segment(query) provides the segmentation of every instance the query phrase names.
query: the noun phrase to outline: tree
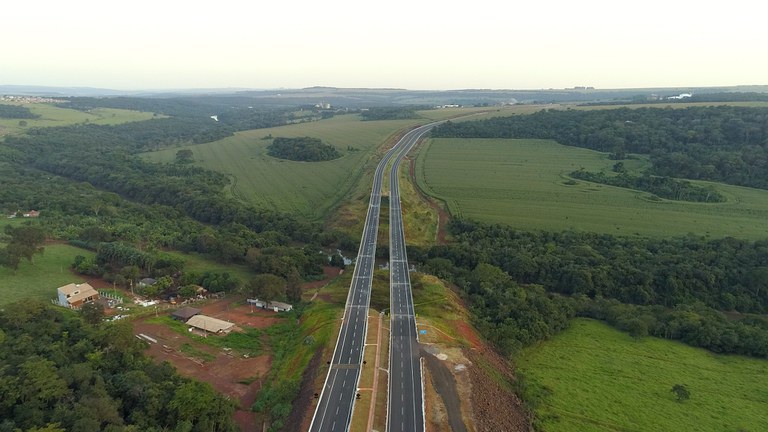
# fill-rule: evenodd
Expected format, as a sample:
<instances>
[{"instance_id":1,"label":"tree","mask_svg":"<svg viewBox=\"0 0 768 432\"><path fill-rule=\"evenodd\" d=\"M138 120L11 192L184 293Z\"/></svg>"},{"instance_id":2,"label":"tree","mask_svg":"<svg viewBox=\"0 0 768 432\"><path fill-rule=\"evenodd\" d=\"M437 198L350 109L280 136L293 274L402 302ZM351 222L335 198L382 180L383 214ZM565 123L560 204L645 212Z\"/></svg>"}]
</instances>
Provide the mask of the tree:
<instances>
[{"instance_id":1,"label":"tree","mask_svg":"<svg viewBox=\"0 0 768 432\"><path fill-rule=\"evenodd\" d=\"M301 301L301 297L302 293L301 286L302 280L300 275L294 267L289 273L286 279L286 295L289 301L293 302L297 302Z\"/></svg>"},{"instance_id":2,"label":"tree","mask_svg":"<svg viewBox=\"0 0 768 432\"><path fill-rule=\"evenodd\" d=\"M690 398L690 393L685 384L676 384L672 386L671 391L675 396L678 402L681 402Z\"/></svg>"},{"instance_id":3,"label":"tree","mask_svg":"<svg viewBox=\"0 0 768 432\"><path fill-rule=\"evenodd\" d=\"M0 260L0 264L16 270L21 259L24 258L33 263L33 259L34 255L43 253L44 249L43 245L45 241L46 237L45 231L40 228L30 225L26 225L15 228L8 224L5 228L5 233L11 237Z\"/></svg>"},{"instance_id":4,"label":"tree","mask_svg":"<svg viewBox=\"0 0 768 432\"><path fill-rule=\"evenodd\" d=\"M84 320L88 323L92 325L97 325L101 322L104 317L104 307L102 304L95 302L90 302L85 304L80 308L80 312Z\"/></svg>"},{"instance_id":5,"label":"tree","mask_svg":"<svg viewBox=\"0 0 768 432\"><path fill-rule=\"evenodd\" d=\"M194 161L193 156L193 151L189 149L182 149L177 151L176 156L176 163L181 164L188 164L193 162Z\"/></svg>"},{"instance_id":6,"label":"tree","mask_svg":"<svg viewBox=\"0 0 768 432\"><path fill-rule=\"evenodd\" d=\"M267 304L277 298L285 296L285 280L278 276L271 274L262 274L253 278L248 285L249 293L255 297L263 301Z\"/></svg>"}]
</instances>

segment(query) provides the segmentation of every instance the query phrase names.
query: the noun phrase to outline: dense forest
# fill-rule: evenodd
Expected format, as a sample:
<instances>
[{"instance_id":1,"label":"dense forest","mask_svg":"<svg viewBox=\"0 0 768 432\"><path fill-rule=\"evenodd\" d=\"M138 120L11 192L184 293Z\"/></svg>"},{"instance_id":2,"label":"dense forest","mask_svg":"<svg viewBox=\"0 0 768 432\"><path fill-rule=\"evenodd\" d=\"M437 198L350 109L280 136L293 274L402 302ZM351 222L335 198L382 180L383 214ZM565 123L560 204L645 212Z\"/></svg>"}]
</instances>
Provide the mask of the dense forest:
<instances>
[{"instance_id":1,"label":"dense forest","mask_svg":"<svg viewBox=\"0 0 768 432\"><path fill-rule=\"evenodd\" d=\"M13 105L5 104L0 103L0 118L11 119L32 119L40 117L30 111L29 108L17 105Z\"/></svg>"},{"instance_id":2,"label":"dense forest","mask_svg":"<svg viewBox=\"0 0 768 432\"><path fill-rule=\"evenodd\" d=\"M290 138L280 137L276 137L268 147L268 154L277 158L298 161L312 162L333 160L341 157L341 153L334 147L323 143L319 138L303 137Z\"/></svg>"},{"instance_id":3,"label":"dense forest","mask_svg":"<svg viewBox=\"0 0 768 432\"><path fill-rule=\"evenodd\" d=\"M517 347L548 337L574 314L601 318L627 329L630 324L645 327L637 332L679 339L717 351L768 356L768 321L726 320L720 311L737 311L745 313L765 313L768 309L768 241L747 241L730 238L710 240L693 236L661 240L617 237L611 235L575 232L524 232L505 226L455 220L449 225L456 241L449 245L415 249L408 254L427 271L452 281L461 288L468 298L481 328L487 329L491 338L503 351L512 352ZM527 289L518 288L517 283L531 285ZM534 307L549 313L530 312ZM490 272L494 277L480 277Z\"/></svg>"},{"instance_id":4,"label":"dense forest","mask_svg":"<svg viewBox=\"0 0 768 432\"><path fill-rule=\"evenodd\" d=\"M653 176L648 174L637 176L622 172L617 175L608 175L603 172L591 172L583 170L577 170L568 174L573 178L598 183L648 192L658 197L673 200L696 202L726 202L725 197L716 191L714 187L704 187L695 185L689 181L659 176Z\"/></svg>"},{"instance_id":5,"label":"dense forest","mask_svg":"<svg viewBox=\"0 0 768 432\"><path fill-rule=\"evenodd\" d=\"M143 356L144 343L136 339L128 323L87 324L73 312L33 302L26 301L5 307L0 314L0 431L36 430L77 432L106 431L173 431L184 432L233 431L238 430L232 419L234 404L217 393L208 385L179 376L168 363L157 364Z\"/></svg>"},{"instance_id":6,"label":"dense forest","mask_svg":"<svg viewBox=\"0 0 768 432\"><path fill-rule=\"evenodd\" d=\"M447 122L433 130L432 137L474 138L532 138L553 139L562 144L612 153L613 159L624 159L627 153L649 154L652 165L649 174L680 178L709 180L744 186L768 189L768 108L754 108L727 106L691 107L682 109L658 108L591 110L545 110L533 114L457 123Z\"/></svg>"}]
</instances>

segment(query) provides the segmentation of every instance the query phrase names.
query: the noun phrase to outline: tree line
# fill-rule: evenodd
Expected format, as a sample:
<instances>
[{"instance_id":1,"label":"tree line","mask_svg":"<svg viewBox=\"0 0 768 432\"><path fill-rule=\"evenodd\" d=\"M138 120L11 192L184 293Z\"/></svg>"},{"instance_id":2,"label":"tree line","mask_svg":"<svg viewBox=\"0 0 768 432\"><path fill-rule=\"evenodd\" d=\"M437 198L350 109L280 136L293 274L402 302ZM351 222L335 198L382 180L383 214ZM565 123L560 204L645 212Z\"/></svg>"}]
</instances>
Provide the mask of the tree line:
<instances>
[{"instance_id":1,"label":"tree line","mask_svg":"<svg viewBox=\"0 0 768 432\"><path fill-rule=\"evenodd\" d=\"M16 105L4 104L0 103L0 118L11 119L32 119L39 118L39 115L34 114L31 110L27 107Z\"/></svg>"},{"instance_id":2,"label":"tree line","mask_svg":"<svg viewBox=\"0 0 768 432\"><path fill-rule=\"evenodd\" d=\"M416 111L416 107L408 106L410 107L373 107L366 110L362 110L360 114L361 118L366 121L385 120L394 120L418 118Z\"/></svg>"},{"instance_id":3,"label":"tree line","mask_svg":"<svg viewBox=\"0 0 768 432\"><path fill-rule=\"evenodd\" d=\"M450 222L450 229L456 240L453 244L409 250L409 256L426 271L455 283L469 300L480 327L488 330L491 340L505 352L513 352L519 347L548 337L576 314L604 319L620 327L639 326L638 334L652 334L676 339L722 352L734 352L765 357L768 353L768 322L750 319L751 313L762 314L768 310L768 241L748 241L729 238L714 240L691 236L660 240L643 238L623 238L609 235L568 231L558 233L519 231L507 226L484 224L463 219ZM743 320L728 320L720 311L743 312ZM531 303L548 313L531 312Z\"/></svg>"},{"instance_id":4,"label":"tree line","mask_svg":"<svg viewBox=\"0 0 768 432\"><path fill-rule=\"evenodd\" d=\"M627 153L649 154L652 165L648 173L653 175L714 181L737 185L768 189L768 108L757 108L726 106L690 107L682 109L656 108L589 110L545 110L532 114L457 123L447 122L431 131L433 137L470 138L531 138L552 139L562 144L611 153L614 159L624 159Z\"/></svg>"},{"instance_id":5,"label":"tree line","mask_svg":"<svg viewBox=\"0 0 768 432\"><path fill-rule=\"evenodd\" d=\"M711 186L707 187L698 186L689 181L661 176L653 176L646 173L640 176L632 175L622 171L616 175L609 175L603 172L591 172L583 170L572 171L569 176L573 178L587 181L648 192L658 197L673 200L695 202L708 202L712 203L725 202L726 198Z\"/></svg>"}]
</instances>

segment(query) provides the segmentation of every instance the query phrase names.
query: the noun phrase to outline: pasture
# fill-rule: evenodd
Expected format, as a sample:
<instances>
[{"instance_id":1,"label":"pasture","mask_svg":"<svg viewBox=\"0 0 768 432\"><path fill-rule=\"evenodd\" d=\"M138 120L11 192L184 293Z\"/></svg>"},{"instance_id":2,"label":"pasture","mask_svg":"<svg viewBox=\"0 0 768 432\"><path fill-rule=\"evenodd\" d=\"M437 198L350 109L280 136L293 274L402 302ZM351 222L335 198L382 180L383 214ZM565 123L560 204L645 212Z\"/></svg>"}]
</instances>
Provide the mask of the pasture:
<instances>
[{"instance_id":1,"label":"pasture","mask_svg":"<svg viewBox=\"0 0 768 432\"><path fill-rule=\"evenodd\" d=\"M607 154L580 148L564 146L547 140L459 139L431 139L417 157L416 175L418 184L426 193L444 201L452 214L492 223L503 223L520 229L563 230L567 229L623 235L639 235L657 237L692 234L716 237L729 236L751 239L768 237L768 191L706 182L694 182L703 185L711 184L728 199L723 203L697 203L649 199L649 193L581 181L570 184L567 174L582 167L588 171L610 170L615 161L609 160ZM630 170L636 170L648 164L647 160L639 158L624 162Z\"/></svg>"},{"instance_id":2,"label":"pasture","mask_svg":"<svg viewBox=\"0 0 768 432\"><path fill-rule=\"evenodd\" d=\"M88 123L104 125L111 125L130 122L148 120L157 117L152 113L120 109L102 108L95 108L87 112L71 109L57 107L51 104L24 104L30 111L40 117L35 119L0 119L0 136L7 134L24 132L28 128L63 126L81 123ZM20 120L26 121L26 126L19 126Z\"/></svg>"},{"instance_id":3,"label":"pasture","mask_svg":"<svg viewBox=\"0 0 768 432\"><path fill-rule=\"evenodd\" d=\"M17 271L4 267L0 267L0 305L6 304L25 299L36 299L46 301L57 296L56 288L73 282L78 283L85 281L85 277L72 272L70 267L77 255L88 257L93 257L95 253L65 244L47 244L43 254L34 256L34 264L23 259Z\"/></svg>"},{"instance_id":4,"label":"pasture","mask_svg":"<svg viewBox=\"0 0 768 432\"><path fill-rule=\"evenodd\" d=\"M399 130L423 123L424 119L372 121L361 121L357 115L343 115L325 120L240 132L231 137L214 142L183 147L193 151L194 163L205 168L229 174L233 180L229 190L233 196L258 206L292 213L313 220L319 220L328 214L363 178L367 170L374 168L378 160L375 152L388 138ZM334 146L343 154L341 158L329 161L315 162L300 162L278 159L267 155L267 147L273 140L263 138L271 135L273 137L298 137L307 136L321 139L326 144ZM146 159L153 162L173 162L179 147L143 154ZM370 184L364 190L370 191Z\"/></svg>"},{"instance_id":5,"label":"pasture","mask_svg":"<svg viewBox=\"0 0 768 432\"><path fill-rule=\"evenodd\" d=\"M201 274L206 272L225 273L229 273L232 277L236 277L244 284L250 281L257 274L245 265L241 264L224 264L208 258L198 253L186 253L175 251L164 251L164 253L173 257L184 260L184 272L195 272Z\"/></svg>"},{"instance_id":6,"label":"pasture","mask_svg":"<svg viewBox=\"0 0 768 432\"><path fill-rule=\"evenodd\" d=\"M548 341L524 350L516 360L518 368L524 375L529 394L539 395L539 404L535 414L541 427L548 432L669 431L763 431L768 423L768 381L762 379L768 372L768 361L731 355L720 355L672 341L649 337L637 340L598 321L576 318L570 328ZM685 384L690 393L690 400L678 402L671 391L674 384Z\"/></svg>"}]
</instances>

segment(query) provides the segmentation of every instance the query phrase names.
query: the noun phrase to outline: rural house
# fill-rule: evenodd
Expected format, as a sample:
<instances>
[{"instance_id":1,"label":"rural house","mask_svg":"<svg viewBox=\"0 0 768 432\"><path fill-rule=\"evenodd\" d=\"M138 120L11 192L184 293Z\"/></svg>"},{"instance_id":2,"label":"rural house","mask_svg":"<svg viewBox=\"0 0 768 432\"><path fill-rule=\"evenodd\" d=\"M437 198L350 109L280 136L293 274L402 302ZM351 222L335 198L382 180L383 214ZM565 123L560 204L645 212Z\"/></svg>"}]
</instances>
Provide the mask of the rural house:
<instances>
[{"instance_id":1,"label":"rural house","mask_svg":"<svg viewBox=\"0 0 768 432\"><path fill-rule=\"evenodd\" d=\"M61 306L78 309L84 304L99 299L99 294L92 286L87 283L79 284L71 283L57 289L58 295L58 301Z\"/></svg>"}]
</instances>

